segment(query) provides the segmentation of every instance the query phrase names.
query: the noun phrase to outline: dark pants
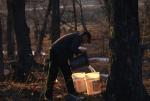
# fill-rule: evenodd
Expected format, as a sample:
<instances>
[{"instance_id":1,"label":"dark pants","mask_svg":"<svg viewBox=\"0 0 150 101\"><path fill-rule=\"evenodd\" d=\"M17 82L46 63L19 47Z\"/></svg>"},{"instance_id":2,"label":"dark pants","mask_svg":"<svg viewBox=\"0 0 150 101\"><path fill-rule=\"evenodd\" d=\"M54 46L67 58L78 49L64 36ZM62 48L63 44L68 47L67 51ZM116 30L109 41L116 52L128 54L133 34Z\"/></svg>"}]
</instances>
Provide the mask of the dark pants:
<instances>
[{"instance_id":1,"label":"dark pants","mask_svg":"<svg viewBox=\"0 0 150 101\"><path fill-rule=\"evenodd\" d=\"M57 56L57 54L56 54L52 52L51 51L51 56L50 54L51 60L50 58L51 64L49 68L49 71L47 85L46 97L50 99L52 99L53 91L54 84L58 74L58 73L60 69L64 77L66 85L68 92L68 93L75 94L76 94L76 92L73 85L73 81L71 76L72 74L70 67L68 63L68 59L64 57Z\"/></svg>"}]
</instances>

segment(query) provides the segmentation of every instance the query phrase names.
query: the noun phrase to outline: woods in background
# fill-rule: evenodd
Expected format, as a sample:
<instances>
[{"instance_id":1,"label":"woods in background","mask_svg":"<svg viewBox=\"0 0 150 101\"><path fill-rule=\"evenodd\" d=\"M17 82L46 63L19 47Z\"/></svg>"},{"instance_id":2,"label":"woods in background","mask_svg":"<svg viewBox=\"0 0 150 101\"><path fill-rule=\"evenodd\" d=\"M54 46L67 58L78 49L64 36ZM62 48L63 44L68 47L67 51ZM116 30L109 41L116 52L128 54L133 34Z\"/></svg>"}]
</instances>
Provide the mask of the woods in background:
<instances>
[{"instance_id":1,"label":"woods in background","mask_svg":"<svg viewBox=\"0 0 150 101\"><path fill-rule=\"evenodd\" d=\"M99 24L101 26L96 29L102 29L101 33L100 31L96 32L101 38L95 37L99 40L101 39L101 43L96 45L102 44L102 56L109 56L111 50L111 64L110 75L108 79L106 90L104 96L106 101L149 101L149 96L144 86L142 76L142 68L144 53L145 50L150 50L146 47L145 49L144 43L149 44L150 37L149 32L150 34L149 26L150 28L150 4L149 0L145 0L145 2L138 0L94 0L98 3L89 5L81 0L47 0L46 3L36 2L33 7L32 0L8 0L2 2L7 4L7 10L0 10L0 61L0 81L5 81L4 70L4 60L3 38L6 32L7 36L6 40L7 44L5 48L7 48L7 59L14 70L14 80L20 82L24 82L27 80L32 68L36 67L38 63L34 58L43 52L43 42L45 37L49 37L49 46L59 38L63 33L63 35L69 32L80 31L87 31L89 27L88 26L89 23ZM33 31L36 37L35 47L32 49L31 39L30 37ZM110 50L105 48L106 46L105 39L110 40L109 46ZM33 54L33 49L35 52L35 54ZM92 3L92 0L88 1Z\"/></svg>"}]
</instances>

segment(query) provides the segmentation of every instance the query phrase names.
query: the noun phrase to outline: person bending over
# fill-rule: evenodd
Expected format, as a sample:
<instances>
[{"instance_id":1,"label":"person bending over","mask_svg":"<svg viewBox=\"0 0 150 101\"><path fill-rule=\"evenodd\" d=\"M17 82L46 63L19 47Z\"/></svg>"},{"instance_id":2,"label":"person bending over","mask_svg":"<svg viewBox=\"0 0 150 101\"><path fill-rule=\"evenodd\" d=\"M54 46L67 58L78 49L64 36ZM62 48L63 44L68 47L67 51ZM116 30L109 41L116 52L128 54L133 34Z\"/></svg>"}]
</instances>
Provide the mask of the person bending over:
<instances>
[{"instance_id":1,"label":"person bending over","mask_svg":"<svg viewBox=\"0 0 150 101\"><path fill-rule=\"evenodd\" d=\"M74 87L72 77L71 78L72 72L69 63L69 62L73 57L75 55L83 54L83 53L79 48L80 45L81 47L81 44L88 43L90 43L91 39L91 36L89 32L85 32L81 33L78 32L66 35L65 35L54 42L51 47L50 52L50 63L51 63L48 71L49 73L48 72L47 89L45 94L46 98L50 101L53 101L53 90L54 84L58 74L58 73L60 69L64 77L68 93L74 95L76 95L77 94Z\"/></svg>"}]
</instances>

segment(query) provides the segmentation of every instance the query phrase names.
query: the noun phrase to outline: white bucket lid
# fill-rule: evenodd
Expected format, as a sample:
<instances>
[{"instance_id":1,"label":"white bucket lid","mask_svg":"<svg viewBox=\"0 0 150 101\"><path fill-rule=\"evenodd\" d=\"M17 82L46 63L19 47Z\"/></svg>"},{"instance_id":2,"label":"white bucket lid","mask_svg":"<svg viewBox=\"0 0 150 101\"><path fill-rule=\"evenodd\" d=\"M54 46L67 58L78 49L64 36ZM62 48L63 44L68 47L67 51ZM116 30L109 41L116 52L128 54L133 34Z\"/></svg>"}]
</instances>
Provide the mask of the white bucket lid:
<instances>
[{"instance_id":1,"label":"white bucket lid","mask_svg":"<svg viewBox=\"0 0 150 101\"><path fill-rule=\"evenodd\" d=\"M91 73L87 73L86 75L86 79L99 79L100 77L100 73L98 72L93 72Z\"/></svg>"},{"instance_id":2,"label":"white bucket lid","mask_svg":"<svg viewBox=\"0 0 150 101\"><path fill-rule=\"evenodd\" d=\"M85 78L85 73L83 72L79 73L73 73L72 76L74 78L79 78L77 79L81 78Z\"/></svg>"}]
</instances>

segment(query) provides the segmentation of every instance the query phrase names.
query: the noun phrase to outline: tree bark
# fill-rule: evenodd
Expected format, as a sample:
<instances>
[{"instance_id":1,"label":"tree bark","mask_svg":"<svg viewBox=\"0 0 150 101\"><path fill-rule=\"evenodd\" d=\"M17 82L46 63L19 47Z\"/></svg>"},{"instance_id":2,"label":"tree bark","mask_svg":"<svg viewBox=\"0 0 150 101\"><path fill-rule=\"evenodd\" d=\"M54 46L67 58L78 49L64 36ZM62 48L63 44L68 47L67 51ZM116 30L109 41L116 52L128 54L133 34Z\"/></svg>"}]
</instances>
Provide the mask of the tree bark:
<instances>
[{"instance_id":1,"label":"tree bark","mask_svg":"<svg viewBox=\"0 0 150 101\"><path fill-rule=\"evenodd\" d=\"M145 20L145 24L144 22L145 26L144 24L145 27L144 36L148 36L150 32L150 28L149 30L150 26L150 11L149 13L150 7L150 1L148 0L146 0L145 3L144 7L145 5L145 17L146 15Z\"/></svg>"},{"instance_id":2,"label":"tree bark","mask_svg":"<svg viewBox=\"0 0 150 101\"><path fill-rule=\"evenodd\" d=\"M35 16L32 17L34 24L35 27L34 34L36 41L38 41L38 39L40 31L40 26L39 22L40 22L38 17L38 13L36 8L36 4L34 4L33 7L33 13L34 11L33 15Z\"/></svg>"},{"instance_id":3,"label":"tree bark","mask_svg":"<svg viewBox=\"0 0 150 101\"><path fill-rule=\"evenodd\" d=\"M7 41L8 43L7 44L8 58L11 62L12 59L13 61L15 57L15 42L14 41L16 40L14 40L13 25L13 15L12 6L10 0L7 0L7 8L8 12L7 19Z\"/></svg>"},{"instance_id":4,"label":"tree bark","mask_svg":"<svg viewBox=\"0 0 150 101\"><path fill-rule=\"evenodd\" d=\"M73 9L74 19L74 30L77 31L77 19L76 8L76 4L75 0L72 0L73 5Z\"/></svg>"},{"instance_id":5,"label":"tree bark","mask_svg":"<svg viewBox=\"0 0 150 101\"><path fill-rule=\"evenodd\" d=\"M112 61L111 70L107 85L106 92L106 98L105 96L106 101L149 101L149 97L147 93L143 84L142 75L142 64L143 50L140 43L140 33L139 29L138 12L138 0L113 0L114 28L114 32L112 38L110 42L110 46L112 50Z\"/></svg>"},{"instance_id":6,"label":"tree bark","mask_svg":"<svg viewBox=\"0 0 150 101\"><path fill-rule=\"evenodd\" d=\"M18 56L19 60L18 61L19 66L18 66L16 79L24 81L27 77L27 73L28 74L31 67L34 61L31 48L31 44L29 36L29 29L26 23L25 10L25 0L13 0L13 6L12 10L13 8L14 27L16 35L17 46Z\"/></svg>"},{"instance_id":7,"label":"tree bark","mask_svg":"<svg viewBox=\"0 0 150 101\"><path fill-rule=\"evenodd\" d=\"M39 37L38 44L36 52L36 54L40 53L42 49L43 40L44 38L47 25L48 17L50 13L51 9L51 0L49 0L49 5L48 3L47 11L46 11L44 20L41 31L39 34L40 34Z\"/></svg>"},{"instance_id":8,"label":"tree bark","mask_svg":"<svg viewBox=\"0 0 150 101\"><path fill-rule=\"evenodd\" d=\"M79 4L81 16L81 21L83 28L84 31L87 31L87 27L85 21L83 12L82 1L81 0L77 0L78 5Z\"/></svg>"},{"instance_id":9,"label":"tree bark","mask_svg":"<svg viewBox=\"0 0 150 101\"><path fill-rule=\"evenodd\" d=\"M4 79L4 71L3 58L3 53L2 40L2 28L1 17L0 19L0 81L3 81Z\"/></svg>"},{"instance_id":10,"label":"tree bark","mask_svg":"<svg viewBox=\"0 0 150 101\"><path fill-rule=\"evenodd\" d=\"M52 37L52 43L57 40L60 36L60 11L59 6L60 0L53 0L51 1L52 5L52 17L51 30L52 28L51 37L52 35L51 39Z\"/></svg>"},{"instance_id":11,"label":"tree bark","mask_svg":"<svg viewBox=\"0 0 150 101\"><path fill-rule=\"evenodd\" d=\"M111 2L113 1L109 0L104 0L105 7L106 11L106 14L109 24L112 24L112 20L111 22L112 18L112 3Z\"/></svg>"}]
</instances>

